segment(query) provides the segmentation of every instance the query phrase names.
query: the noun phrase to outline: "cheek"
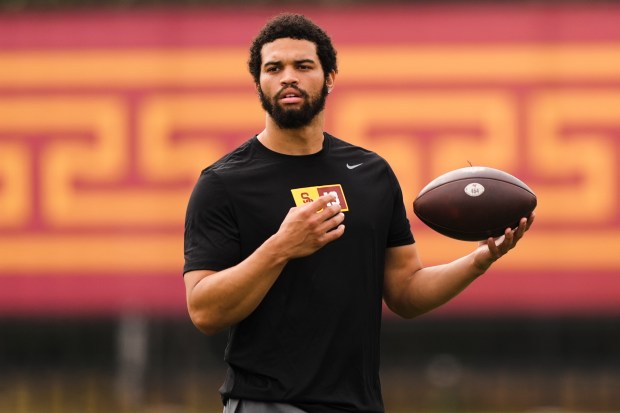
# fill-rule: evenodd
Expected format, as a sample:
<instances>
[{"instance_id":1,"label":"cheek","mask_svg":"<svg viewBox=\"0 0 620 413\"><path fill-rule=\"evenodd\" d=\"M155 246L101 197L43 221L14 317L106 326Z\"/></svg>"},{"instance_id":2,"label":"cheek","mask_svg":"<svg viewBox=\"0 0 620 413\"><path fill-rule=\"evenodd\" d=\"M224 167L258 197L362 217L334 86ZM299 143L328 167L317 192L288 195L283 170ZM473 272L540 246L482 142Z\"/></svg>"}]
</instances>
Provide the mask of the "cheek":
<instances>
[{"instance_id":1,"label":"cheek","mask_svg":"<svg viewBox=\"0 0 620 413\"><path fill-rule=\"evenodd\" d=\"M272 96L276 94L278 90L272 86L272 83L266 80L261 79L260 86L259 84L260 89L264 95L271 98Z\"/></svg>"},{"instance_id":2,"label":"cheek","mask_svg":"<svg viewBox=\"0 0 620 413\"><path fill-rule=\"evenodd\" d=\"M261 82L260 84L256 85L256 89L259 96L268 96L268 90L266 90L264 83Z\"/></svg>"}]
</instances>

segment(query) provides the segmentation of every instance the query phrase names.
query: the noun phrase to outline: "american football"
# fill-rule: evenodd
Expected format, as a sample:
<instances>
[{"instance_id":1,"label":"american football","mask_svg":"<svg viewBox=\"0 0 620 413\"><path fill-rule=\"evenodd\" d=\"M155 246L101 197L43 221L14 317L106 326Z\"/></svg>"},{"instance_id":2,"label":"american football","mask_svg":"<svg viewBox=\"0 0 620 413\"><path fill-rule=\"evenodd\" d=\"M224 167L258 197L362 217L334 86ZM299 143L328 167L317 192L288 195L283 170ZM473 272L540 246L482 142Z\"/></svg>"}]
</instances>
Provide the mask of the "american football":
<instances>
[{"instance_id":1,"label":"american football","mask_svg":"<svg viewBox=\"0 0 620 413\"><path fill-rule=\"evenodd\" d=\"M440 176L430 182L420 191L413 204L414 213L425 224L439 233L452 238L465 241L479 241L503 235L506 228L516 228L522 217L528 217L537 206L537 198L534 192L521 180L503 171L493 168L476 166L454 170Z\"/></svg>"}]
</instances>

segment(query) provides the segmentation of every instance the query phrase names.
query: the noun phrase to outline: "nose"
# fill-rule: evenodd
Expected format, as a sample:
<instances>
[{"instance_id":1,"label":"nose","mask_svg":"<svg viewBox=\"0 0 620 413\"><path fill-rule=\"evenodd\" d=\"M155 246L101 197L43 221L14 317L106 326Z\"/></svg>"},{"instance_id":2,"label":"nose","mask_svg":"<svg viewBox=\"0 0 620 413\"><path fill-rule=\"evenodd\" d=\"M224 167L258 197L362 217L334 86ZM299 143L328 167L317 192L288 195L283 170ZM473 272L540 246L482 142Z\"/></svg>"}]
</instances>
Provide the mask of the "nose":
<instances>
[{"instance_id":1,"label":"nose","mask_svg":"<svg viewBox=\"0 0 620 413\"><path fill-rule=\"evenodd\" d=\"M293 67L287 66L283 69L282 74L282 76L280 80L281 85L296 85L298 82L298 78L296 70Z\"/></svg>"}]
</instances>

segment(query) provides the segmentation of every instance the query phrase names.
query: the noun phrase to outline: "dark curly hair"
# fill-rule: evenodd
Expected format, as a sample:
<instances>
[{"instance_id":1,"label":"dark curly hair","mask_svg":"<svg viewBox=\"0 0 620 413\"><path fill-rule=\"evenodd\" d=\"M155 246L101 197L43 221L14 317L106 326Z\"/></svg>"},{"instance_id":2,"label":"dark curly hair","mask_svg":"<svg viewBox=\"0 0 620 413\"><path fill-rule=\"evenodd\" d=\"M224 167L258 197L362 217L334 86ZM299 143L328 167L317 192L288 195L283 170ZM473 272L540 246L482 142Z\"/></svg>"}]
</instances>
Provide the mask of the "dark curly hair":
<instances>
[{"instance_id":1,"label":"dark curly hair","mask_svg":"<svg viewBox=\"0 0 620 413\"><path fill-rule=\"evenodd\" d=\"M337 64L336 51L332 44L330 37L318 26L306 17L300 14L285 13L279 15L268 21L253 41L250 48L250 55L248 63L249 70L256 84L259 84L260 73L261 69L261 51L264 44L269 43L281 38L291 38L301 40L307 40L316 44L317 48L317 54L326 77L332 72L337 72Z\"/></svg>"}]
</instances>

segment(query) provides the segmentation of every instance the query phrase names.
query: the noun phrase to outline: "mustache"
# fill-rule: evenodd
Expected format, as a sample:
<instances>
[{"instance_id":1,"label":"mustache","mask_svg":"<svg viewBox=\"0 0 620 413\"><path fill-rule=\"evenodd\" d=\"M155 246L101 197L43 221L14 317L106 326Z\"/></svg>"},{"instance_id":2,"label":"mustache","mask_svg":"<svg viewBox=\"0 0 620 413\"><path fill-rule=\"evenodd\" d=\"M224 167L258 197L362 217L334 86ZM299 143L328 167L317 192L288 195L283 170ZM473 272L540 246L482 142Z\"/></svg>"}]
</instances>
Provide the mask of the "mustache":
<instances>
[{"instance_id":1,"label":"mustache","mask_svg":"<svg viewBox=\"0 0 620 413\"><path fill-rule=\"evenodd\" d=\"M296 85L292 84L285 84L276 95L276 99L280 99L282 95L283 95L285 90L290 89L294 89L304 98L309 96L307 92L300 88Z\"/></svg>"}]
</instances>

